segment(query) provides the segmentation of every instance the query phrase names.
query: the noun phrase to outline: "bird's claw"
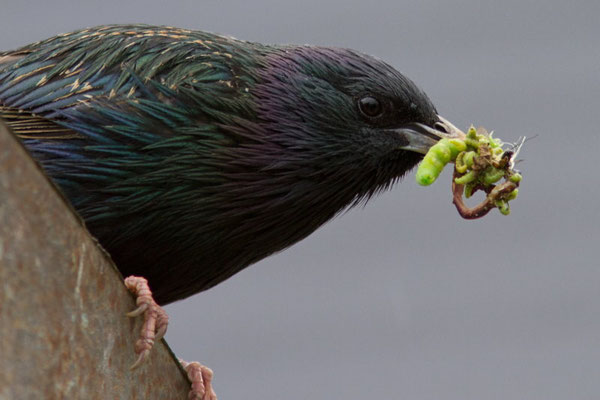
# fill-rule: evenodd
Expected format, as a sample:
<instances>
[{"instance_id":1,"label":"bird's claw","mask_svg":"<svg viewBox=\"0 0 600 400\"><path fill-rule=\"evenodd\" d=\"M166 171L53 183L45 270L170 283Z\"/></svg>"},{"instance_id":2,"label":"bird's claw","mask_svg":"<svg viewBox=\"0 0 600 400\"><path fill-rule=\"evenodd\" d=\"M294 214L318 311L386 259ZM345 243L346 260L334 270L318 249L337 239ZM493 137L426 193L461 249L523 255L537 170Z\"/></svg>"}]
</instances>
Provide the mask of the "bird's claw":
<instances>
[{"instance_id":1,"label":"bird's claw","mask_svg":"<svg viewBox=\"0 0 600 400\"><path fill-rule=\"evenodd\" d=\"M191 388L188 397L189 400L217 400L216 394L212 386L213 372L211 369L197 362L187 362L181 359L179 360L186 372L189 380L191 381Z\"/></svg>"},{"instance_id":2,"label":"bird's claw","mask_svg":"<svg viewBox=\"0 0 600 400\"><path fill-rule=\"evenodd\" d=\"M145 302L145 304L143 304L134 310L126 314L126 316L131 317L135 317L140 315L145 312L148 308L148 306Z\"/></svg>"},{"instance_id":3,"label":"bird's claw","mask_svg":"<svg viewBox=\"0 0 600 400\"><path fill-rule=\"evenodd\" d=\"M140 353L137 359L134 364L130 366L130 370L133 370L137 368L144 363L150 352L150 350L145 350L141 352Z\"/></svg>"},{"instance_id":4,"label":"bird's claw","mask_svg":"<svg viewBox=\"0 0 600 400\"><path fill-rule=\"evenodd\" d=\"M125 279L125 285L136 297L136 303L139 307L125 315L129 317L135 317L144 314L144 321L141 329L140 336L135 345L135 351L138 355L136 362L130 367L133 369L139 367L148 357L155 341L161 339L166 332L168 325L168 316L164 310L153 300L151 291L145 278L133 276L130 276Z\"/></svg>"}]
</instances>

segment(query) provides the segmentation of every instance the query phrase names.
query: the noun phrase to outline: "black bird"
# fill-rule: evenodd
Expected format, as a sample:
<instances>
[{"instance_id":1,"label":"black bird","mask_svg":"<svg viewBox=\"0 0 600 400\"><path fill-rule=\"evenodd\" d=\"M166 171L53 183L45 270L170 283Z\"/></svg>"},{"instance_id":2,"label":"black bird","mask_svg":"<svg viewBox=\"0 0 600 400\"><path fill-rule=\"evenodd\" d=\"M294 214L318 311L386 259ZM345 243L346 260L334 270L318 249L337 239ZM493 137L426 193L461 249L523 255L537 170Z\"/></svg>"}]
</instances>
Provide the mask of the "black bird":
<instances>
[{"instance_id":1,"label":"black bird","mask_svg":"<svg viewBox=\"0 0 600 400\"><path fill-rule=\"evenodd\" d=\"M456 135L457 129L439 115L428 97L410 80L382 60L347 49L307 46L274 46L243 41L204 32L143 25L115 25L86 29L58 36L8 52L0 53L0 113L68 198L123 274L147 277L157 303L166 304L210 288L244 268L303 239L341 211L365 201L396 182L422 159L422 155L441 137Z\"/></svg>"},{"instance_id":2,"label":"black bird","mask_svg":"<svg viewBox=\"0 0 600 400\"><path fill-rule=\"evenodd\" d=\"M90 231L100 240L124 275L141 275L148 279L158 303L165 304L207 289L248 266L303 239L341 211L356 204L389 187L420 161L424 151L454 128L439 116L430 100L414 83L381 60L347 49L304 46L267 46L202 32L134 24L130 26L104 26L61 35L0 55L0 113L84 218Z\"/></svg>"}]
</instances>

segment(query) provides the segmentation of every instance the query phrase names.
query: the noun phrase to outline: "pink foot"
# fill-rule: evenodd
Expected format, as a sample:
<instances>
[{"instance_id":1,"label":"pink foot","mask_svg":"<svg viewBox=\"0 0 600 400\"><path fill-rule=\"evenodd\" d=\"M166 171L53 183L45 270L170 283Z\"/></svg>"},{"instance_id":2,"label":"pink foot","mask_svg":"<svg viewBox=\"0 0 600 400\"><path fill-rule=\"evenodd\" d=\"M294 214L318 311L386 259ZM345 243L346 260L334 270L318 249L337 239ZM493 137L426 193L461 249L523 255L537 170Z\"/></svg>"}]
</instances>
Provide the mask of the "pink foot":
<instances>
[{"instance_id":1,"label":"pink foot","mask_svg":"<svg viewBox=\"0 0 600 400\"><path fill-rule=\"evenodd\" d=\"M136 303L139 307L131 312L127 313L127 316L134 317L144 314L144 321L139 338L135 345L135 351L138 356L137 360L131 367L132 370L140 366L148 356L154 344L155 340L160 340L166 332L168 324L168 316L164 310L153 300L151 292L146 279L142 277L128 276L124 282L126 286L137 298Z\"/></svg>"},{"instance_id":2,"label":"pink foot","mask_svg":"<svg viewBox=\"0 0 600 400\"><path fill-rule=\"evenodd\" d=\"M191 362L189 363L180 359L180 362L187 373L188 378L191 382L191 389L188 396L188 400L217 400L217 397L212 387L213 370L196 362Z\"/></svg>"}]
</instances>

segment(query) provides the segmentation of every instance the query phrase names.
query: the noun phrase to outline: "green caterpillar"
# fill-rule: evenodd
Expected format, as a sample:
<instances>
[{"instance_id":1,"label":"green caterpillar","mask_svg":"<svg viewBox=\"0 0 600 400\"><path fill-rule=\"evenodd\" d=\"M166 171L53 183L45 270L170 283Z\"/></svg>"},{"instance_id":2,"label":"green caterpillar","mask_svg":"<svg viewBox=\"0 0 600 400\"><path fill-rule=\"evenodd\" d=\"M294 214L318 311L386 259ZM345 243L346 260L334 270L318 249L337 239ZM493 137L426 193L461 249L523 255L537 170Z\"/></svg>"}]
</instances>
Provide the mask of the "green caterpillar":
<instances>
[{"instance_id":1,"label":"green caterpillar","mask_svg":"<svg viewBox=\"0 0 600 400\"><path fill-rule=\"evenodd\" d=\"M416 175L417 183L423 186L431 185L438 177L441 173L445 165L452 161L455 161L458 155L466 150L466 145L464 141L460 139L451 139L443 138L430 148L423 160L419 165Z\"/></svg>"}]
</instances>

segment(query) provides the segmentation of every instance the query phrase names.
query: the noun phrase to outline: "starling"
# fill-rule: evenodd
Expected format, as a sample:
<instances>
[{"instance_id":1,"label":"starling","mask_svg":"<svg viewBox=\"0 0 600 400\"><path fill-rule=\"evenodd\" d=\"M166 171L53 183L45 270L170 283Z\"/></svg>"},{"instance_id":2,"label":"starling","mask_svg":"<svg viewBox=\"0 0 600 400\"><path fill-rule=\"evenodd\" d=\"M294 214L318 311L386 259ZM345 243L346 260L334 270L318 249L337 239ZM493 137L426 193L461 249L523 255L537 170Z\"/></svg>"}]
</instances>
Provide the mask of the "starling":
<instances>
[{"instance_id":1,"label":"starling","mask_svg":"<svg viewBox=\"0 0 600 400\"><path fill-rule=\"evenodd\" d=\"M171 303L212 287L246 267L305 238L341 211L363 202L395 183L422 159L423 154L442 137L454 136L458 130L438 114L432 102L413 82L385 62L353 50L311 46L265 45L199 31L143 25L110 25L64 34L11 51L0 53L0 117L6 121L84 219L89 231L98 239L124 275L145 276L158 304Z\"/></svg>"}]
</instances>

